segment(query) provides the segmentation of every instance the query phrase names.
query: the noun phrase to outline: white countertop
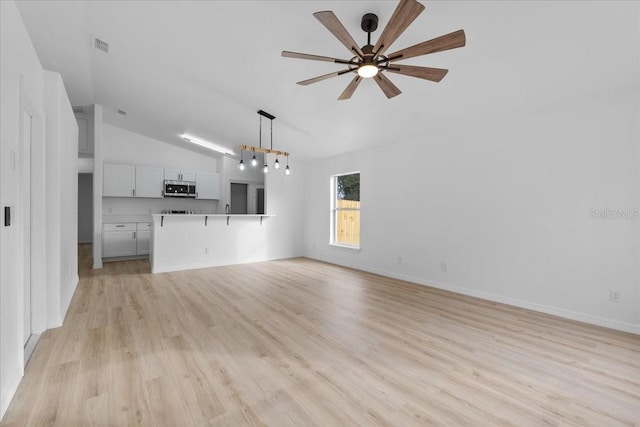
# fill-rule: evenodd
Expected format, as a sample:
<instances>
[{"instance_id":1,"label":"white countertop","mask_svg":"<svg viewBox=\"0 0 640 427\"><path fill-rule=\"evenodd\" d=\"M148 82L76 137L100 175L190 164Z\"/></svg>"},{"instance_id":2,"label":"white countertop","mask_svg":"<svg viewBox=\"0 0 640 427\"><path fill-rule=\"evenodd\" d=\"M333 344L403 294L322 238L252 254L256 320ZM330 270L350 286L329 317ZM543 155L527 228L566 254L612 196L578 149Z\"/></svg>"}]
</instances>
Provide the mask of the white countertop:
<instances>
[{"instance_id":1,"label":"white countertop","mask_svg":"<svg viewBox=\"0 0 640 427\"><path fill-rule=\"evenodd\" d=\"M115 214L104 214L101 221L105 224L122 223L135 223L152 222L152 214L133 214L129 215Z\"/></svg>"},{"instance_id":2,"label":"white countertop","mask_svg":"<svg viewBox=\"0 0 640 427\"><path fill-rule=\"evenodd\" d=\"M166 213L168 214L152 214L151 217L210 217L272 217L276 215L268 214L172 214Z\"/></svg>"}]
</instances>

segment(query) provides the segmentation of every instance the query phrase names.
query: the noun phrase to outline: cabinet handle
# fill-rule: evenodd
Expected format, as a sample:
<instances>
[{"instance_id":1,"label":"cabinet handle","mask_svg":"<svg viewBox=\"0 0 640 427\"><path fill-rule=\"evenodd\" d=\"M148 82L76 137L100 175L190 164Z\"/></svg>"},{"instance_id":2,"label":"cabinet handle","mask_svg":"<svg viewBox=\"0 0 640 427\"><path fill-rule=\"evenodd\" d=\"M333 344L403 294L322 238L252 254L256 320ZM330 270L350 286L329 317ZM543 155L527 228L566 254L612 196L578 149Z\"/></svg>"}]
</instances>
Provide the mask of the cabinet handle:
<instances>
[{"instance_id":1,"label":"cabinet handle","mask_svg":"<svg viewBox=\"0 0 640 427\"><path fill-rule=\"evenodd\" d=\"M132 190L132 195L135 196L135 189Z\"/></svg>"},{"instance_id":2,"label":"cabinet handle","mask_svg":"<svg viewBox=\"0 0 640 427\"><path fill-rule=\"evenodd\" d=\"M115 226L120 228L122 227L125 227L125 225L123 224L121 225L117 225Z\"/></svg>"},{"instance_id":3,"label":"cabinet handle","mask_svg":"<svg viewBox=\"0 0 640 427\"><path fill-rule=\"evenodd\" d=\"M133 239L136 239L136 233L134 230L133 235Z\"/></svg>"}]
</instances>

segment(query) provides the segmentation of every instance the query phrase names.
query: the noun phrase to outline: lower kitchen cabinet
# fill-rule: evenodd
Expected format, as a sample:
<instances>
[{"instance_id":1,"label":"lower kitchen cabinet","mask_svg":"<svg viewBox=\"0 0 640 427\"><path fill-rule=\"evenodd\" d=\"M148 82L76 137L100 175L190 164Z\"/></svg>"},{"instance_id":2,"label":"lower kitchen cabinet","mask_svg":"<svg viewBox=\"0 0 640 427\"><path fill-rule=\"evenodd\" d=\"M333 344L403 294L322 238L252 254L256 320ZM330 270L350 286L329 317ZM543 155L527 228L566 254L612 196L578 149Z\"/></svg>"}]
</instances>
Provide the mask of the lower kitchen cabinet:
<instances>
[{"instance_id":1,"label":"lower kitchen cabinet","mask_svg":"<svg viewBox=\"0 0 640 427\"><path fill-rule=\"evenodd\" d=\"M103 248L102 254L103 258L118 257L123 257L141 255L148 255L150 251L150 241L151 223L120 223L118 224L103 224L102 248Z\"/></svg>"},{"instance_id":2,"label":"lower kitchen cabinet","mask_svg":"<svg viewBox=\"0 0 640 427\"><path fill-rule=\"evenodd\" d=\"M136 255L148 255L150 252L150 243L151 223L137 223L136 244Z\"/></svg>"},{"instance_id":3,"label":"lower kitchen cabinet","mask_svg":"<svg viewBox=\"0 0 640 427\"><path fill-rule=\"evenodd\" d=\"M103 257L116 257L136 255L136 223L124 223L120 224L103 224Z\"/></svg>"}]
</instances>

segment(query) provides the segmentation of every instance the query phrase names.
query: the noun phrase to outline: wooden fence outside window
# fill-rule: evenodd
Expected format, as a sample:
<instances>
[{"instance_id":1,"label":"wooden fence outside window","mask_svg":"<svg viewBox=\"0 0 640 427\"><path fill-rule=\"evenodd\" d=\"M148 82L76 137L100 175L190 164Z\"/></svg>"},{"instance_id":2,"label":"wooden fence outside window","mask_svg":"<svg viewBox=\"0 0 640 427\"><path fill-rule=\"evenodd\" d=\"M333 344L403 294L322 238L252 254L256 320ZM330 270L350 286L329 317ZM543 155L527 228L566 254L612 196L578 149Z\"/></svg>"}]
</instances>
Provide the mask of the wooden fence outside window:
<instances>
[{"instance_id":1,"label":"wooden fence outside window","mask_svg":"<svg viewBox=\"0 0 640 427\"><path fill-rule=\"evenodd\" d=\"M360 236L360 201L345 200L337 199L336 222L336 243L348 245L359 246Z\"/></svg>"}]
</instances>

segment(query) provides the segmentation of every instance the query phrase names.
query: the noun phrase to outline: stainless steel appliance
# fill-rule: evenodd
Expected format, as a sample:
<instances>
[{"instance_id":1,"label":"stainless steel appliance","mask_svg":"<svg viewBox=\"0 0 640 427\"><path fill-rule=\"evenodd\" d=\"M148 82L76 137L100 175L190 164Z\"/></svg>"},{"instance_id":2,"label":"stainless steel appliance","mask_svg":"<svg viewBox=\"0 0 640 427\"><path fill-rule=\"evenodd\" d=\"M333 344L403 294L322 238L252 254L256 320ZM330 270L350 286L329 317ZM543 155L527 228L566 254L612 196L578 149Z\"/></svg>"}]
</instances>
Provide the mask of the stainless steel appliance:
<instances>
[{"instance_id":1,"label":"stainless steel appliance","mask_svg":"<svg viewBox=\"0 0 640 427\"><path fill-rule=\"evenodd\" d=\"M182 181L164 180L164 197L175 197L192 198L196 198L196 183L192 181Z\"/></svg>"},{"instance_id":2,"label":"stainless steel appliance","mask_svg":"<svg viewBox=\"0 0 640 427\"><path fill-rule=\"evenodd\" d=\"M161 214L195 214L195 211L191 210L163 210L162 209Z\"/></svg>"}]
</instances>

